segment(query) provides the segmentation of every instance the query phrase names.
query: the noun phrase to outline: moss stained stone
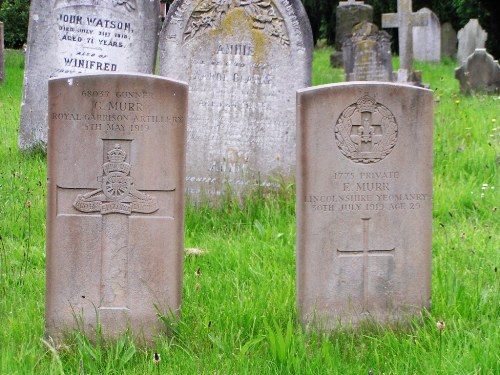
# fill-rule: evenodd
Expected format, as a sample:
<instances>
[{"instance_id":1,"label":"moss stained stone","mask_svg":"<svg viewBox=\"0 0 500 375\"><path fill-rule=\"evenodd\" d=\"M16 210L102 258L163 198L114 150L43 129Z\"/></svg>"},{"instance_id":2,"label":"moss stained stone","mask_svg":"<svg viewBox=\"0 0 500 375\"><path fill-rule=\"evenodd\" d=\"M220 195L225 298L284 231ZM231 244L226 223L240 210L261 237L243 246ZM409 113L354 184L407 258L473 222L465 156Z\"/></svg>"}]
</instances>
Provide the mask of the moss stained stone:
<instances>
[{"instance_id":1,"label":"moss stained stone","mask_svg":"<svg viewBox=\"0 0 500 375\"><path fill-rule=\"evenodd\" d=\"M234 194L242 195L259 184L271 188L276 185L275 178L290 179L294 177L295 165L295 96L298 89L309 86L311 81L311 65L313 48L312 35L308 19L300 0L246 1L200 1L178 0L173 3L166 18L164 27L160 35L160 54L159 75L188 82L190 86L190 104L187 152L187 170L186 189L192 200L197 201L207 197L214 204L229 188Z\"/></svg>"}]
</instances>

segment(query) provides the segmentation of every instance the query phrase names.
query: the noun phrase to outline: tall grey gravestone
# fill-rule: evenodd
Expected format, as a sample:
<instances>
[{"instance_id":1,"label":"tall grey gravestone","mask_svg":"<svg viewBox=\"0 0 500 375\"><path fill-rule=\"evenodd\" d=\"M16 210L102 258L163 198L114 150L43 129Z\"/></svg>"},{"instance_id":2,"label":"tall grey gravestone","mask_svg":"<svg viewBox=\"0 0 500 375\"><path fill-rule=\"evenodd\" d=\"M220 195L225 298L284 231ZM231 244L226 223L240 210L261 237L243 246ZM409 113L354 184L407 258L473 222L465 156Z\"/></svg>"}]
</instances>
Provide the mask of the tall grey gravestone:
<instances>
[{"instance_id":1,"label":"tall grey gravestone","mask_svg":"<svg viewBox=\"0 0 500 375\"><path fill-rule=\"evenodd\" d=\"M422 8L416 14L425 14L428 19L428 22L426 26L416 26L412 28L413 38L413 51L415 60L433 62L439 62L441 59L441 25L438 16L428 8Z\"/></svg>"},{"instance_id":2,"label":"tall grey gravestone","mask_svg":"<svg viewBox=\"0 0 500 375\"><path fill-rule=\"evenodd\" d=\"M323 329L354 326L365 320L382 324L405 320L430 307L431 277L433 150L433 91L413 86L389 83L357 82L330 85L298 91L297 246L297 302L300 319L304 326L317 326Z\"/></svg>"},{"instance_id":3,"label":"tall grey gravestone","mask_svg":"<svg viewBox=\"0 0 500 375\"><path fill-rule=\"evenodd\" d=\"M88 73L153 73L157 51L158 33L160 25L158 0L145 1L129 0L35 0L31 2L27 53L19 141L20 149L28 149L40 145L44 147L47 140L47 82L49 78Z\"/></svg>"},{"instance_id":4,"label":"tall grey gravestone","mask_svg":"<svg viewBox=\"0 0 500 375\"><path fill-rule=\"evenodd\" d=\"M170 7L160 38L160 53L159 74L171 78L187 81L190 87L190 107L187 154L187 192L194 202L204 198L216 203L229 187L233 194L241 195L258 185L272 188L277 185L276 178L290 179L294 174L296 134L295 129L295 90L310 86L313 43L310 25L300 0L244 1L220 1L204 0L200 1L176 0Z\"/></svg>"},{"instance_id":5,"label":"tall grey gravestone","mask_svg":"<svg viewBox=\"0 0 500 375\"><path fill-rule=\"evenodd\" d=\"M447 22L442 25L441 32L441 57L455 58L457 53L457 34L450 22Z\"/></svg>"},{"instance_id":6,"label":"tall grey gravestone","mask_svg":"<svg viewBox=\"0 0 500 375\"><path fill-rule=\"evenodd\" d=\"M484 92L492 94L500 94L500 64L484 49L477 49L474 53L467 58L463 65L455 70L455 77L460 81L460 91L464 94L473 94L477 92Z\"/></svg>"},{"instance_id":7,"label":"tall grey gravestone","mask_svg":"<svg viewBox=\"0 0 500 375\"><path fill-rule=\"evenodd\" d=\"M5 78L5 65L4 46L4 25L1 21L0 24L0 84Z\"/></svg>"},{"instance_id":8,"label":"tall grey gravestone","mask_svg":"<svg viewBox=\"0 0 500 375\"><path fill-rule=\"evenodd\" d=\"M386 31L379 31L377 26L368 22L362 22L353 28L352 36L344 42L343 50L345 77L346 81L392 81L393 74L390 36Z\"/></svg>"},{"instance_id":9,"label":"tall grey gravestone","mask_svg":"<svg viewBox=\"0 0 500 375\"><path fill-rule=\"evenodd\" d=\"M469 56L473 54L476 49L484 49L487 38L487 33L483 29L479 23L477 19L470 19L468 23L458 32L458 45L457 60L459 64L462 64Z\"/></svg>"},{"instance_id":10,"label":"tall grey gravestone","mask_svg":"<svg viewBox=\"0 0 500 375\"><path fill-rule=\"evenodd\" d=\"M373 7L361 1L346 1L344 2L340 2L338 7L336 9L336 33L335 48L337 51L341 51L343 43L348 39L351 34L353 27L359 23L364 21L369 22L373 22Z\"/></svg>"},{"instance_id":11,"label":"tall grey gravestone","mask_svg":"<svg viewBox=\"0 0 500 375\"><path fill-rule=\"evenodd\" d=\"M429 15L425 13L412 13L412 0L398 0L397 3L398 13L390 13L382 15L382 28L398 28L399 53L400 63L400 68L398 72L398 81L402 83L419 81L418 80L413 71L413 41L412 28L416 26L426 26L429 22Z\"/></svg>"},{"instance_id":12,"label":"tall grey gravestone","mask_svg":"<svg viewBox=\"0 0 500 375\"><path fill-rule=\"evenodd\" d=\"M48 188L47 222L46 334L56 340L63 339L64 333L77 326L92 338L99 322L106 337L116 337L130 328L136 337L151 343L164 326L157 318L157 309L164 315L179 311L181 303L183 247L184 180L187 103L187 84L148 75L105 74L101 75L82 75L51 79L49 83Z\"/></svg>"}]
</instances>

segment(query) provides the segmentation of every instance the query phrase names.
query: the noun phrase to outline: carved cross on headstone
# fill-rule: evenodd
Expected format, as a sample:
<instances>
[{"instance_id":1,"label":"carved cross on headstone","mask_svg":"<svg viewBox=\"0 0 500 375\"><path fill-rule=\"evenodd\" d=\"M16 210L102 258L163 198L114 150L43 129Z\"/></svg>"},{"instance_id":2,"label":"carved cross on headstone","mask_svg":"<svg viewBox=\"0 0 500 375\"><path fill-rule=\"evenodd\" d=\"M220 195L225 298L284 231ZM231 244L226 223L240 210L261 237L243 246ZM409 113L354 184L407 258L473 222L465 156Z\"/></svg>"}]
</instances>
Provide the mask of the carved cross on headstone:
<instances>
[{"instance_id":1,"label":"carved cross on headstone","mask_svg":"<svg viewBox=\"0 0 500 375\"><path fill-rule=\"evenodd\" d=\"M360 123L357 123L353 120L351 132L351 140L359 146L359 152L362 153L364 157L368 157L371 155L365 154L373 152L373 148L383 137L380 121L376 121L372 113L370 112L361 112L361 119Z\"/></svg>"},{"instance_id":2,"label":"carved cross on headstone","mask_svg":"<svg viewBox=\"0 0 500 375\"><path fill-rule=\"evenodd\" d=\"M395 248L381 249L370 249L369 242L369 223L372 218L362 218L363 226L363 249L353 250L337 249L338 257L363 257L362 276L363 274L363 310L366 310L368 305L368 258L375 255L378 256L389 256L393 257L394 255Z\"/></svg>"},{"instance_id":3,"label":"carved cross on headstone","mask_svg":"<svg viewBox=\"0 0 500 375\"><path fill-rule=\"evenodd\" d=\"M128 260L130 250L129 241L129 219L133 213L146 214L152 217L157 216L152 214L159 210L158 200L163 201L162 194L174 191L174 188L161 191L155 191L153 196L136 189L133 176L130 175L131 166L126 159L131 152L132 142L127 140L103 140L103 162L101 176L96 170L96 178L102 185L97 189L90 191L84 187L77 189L71 189L74 193L73 209L101 220L101 271L100 300L97 307L100 311L109 310L117 312L127 312L128 268ZM58 190L67 190L59 187Z\"/></svg>"},{"instance_id":4,"label":"carved cross on headstone","mask_svg":"<svg viewBox=\"0 0 500 375\"><path fill-rule=\"evenodd\" d=\"M339 2L339 6L356 5L363 5L364 3L364 1L349 0L347 1L343 1Z\"/></svg>"},{"instance_id":5,"label":"carved cross on headstone","mask_svg":"<svg viewBox=\"0 0 500 375\"><path fill-rule=\"evenodd\" d=\"M415 26L426 26L429 22L430 14L426 13L412 13L412 0L398 0L397 5L398 9L398 13L394 13L382 14L382 28L398 28L400 67L401 74L398 75L401 76L411 77L413 70L413 41L412 28Z\"/></svg>"}]
</instances>

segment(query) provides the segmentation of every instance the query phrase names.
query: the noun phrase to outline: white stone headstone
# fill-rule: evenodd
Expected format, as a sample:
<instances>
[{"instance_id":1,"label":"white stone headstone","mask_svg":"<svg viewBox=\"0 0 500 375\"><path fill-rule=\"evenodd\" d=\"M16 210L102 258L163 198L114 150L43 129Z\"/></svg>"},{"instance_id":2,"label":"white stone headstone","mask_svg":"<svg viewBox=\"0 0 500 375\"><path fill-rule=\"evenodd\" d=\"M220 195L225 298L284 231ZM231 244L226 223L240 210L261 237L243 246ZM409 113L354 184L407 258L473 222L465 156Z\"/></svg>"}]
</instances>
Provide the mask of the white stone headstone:
<instances>
[{"instance_id":1,"label":"white stone headstone","mask_svg":"<svg viewBox=\"0 0 500 375\"><path fill-rule=\"evenodd\" d=\"M413 38L413 52L415 60L433 62L439 62L441 59L441 27L439 19L437 15L429 9L425 8L421 8L416 14L426 14L429 21L426 26L416 26L412 28Z\"/></svg>"},{"instance_id":2,"label":"white stone headstone","mask_svg":"<svg viewBox=\"0 0 500 375\"><path fill-rule=\"evenodd\" d=\"M81 75L49 80L49 129L48 148L46 325L47 335L58 341L71 329L82 328L87 336L94 337L99 323L105 336L117 338L130 328L137 339L153 342L155 335L164 332L166 326L158 319L157 312L166 316L179 312L181 303L184 218L184 172L188 89L186 84L148 75L105 74L101 75Z\"/></svg>"},{"instance_id":3,"label":"white stone headstone","mask_svg":"<svg viewBox=\"0 0 500 375\"><path fill-rule=\"evenodd\" d=\"M487 33L483 29L479 23L477 19L470 19L468 23L458 32L458 43L457 60L460 64L464 62L469 56L473 54L476 49L484 49L487 38Z\"/></svg>"},{"instance_id":4,"label":"white stone headstone","mask_svg":"<svg viewBox=\"0 0 500 375\"><path fill-rule=\"evenodd\" d=\"M47 83L49 78L88 73L153 73L157 51L158 32L160 26L159 1L115 0L33 0L31 4L22 108L19 141L20 149L29 149L40 144L43 148L47 141Z\"/></svg>"},{"instance_id":5,"label":"white stone headstone","mask_svg":"<svg viewBox=\"0 0 500 375\"><path fill-rule=\"evenodd\" d=\"M160 52L159 75L186 81L190 86L190 107L187 158L187 193L195 202L204 197L215 203L229 189L236 194L241 195L259 184L264 187L275 187L279 178L290 179L295 175L295 90L310 86L313 43L310 25L300 0L244 1L228 1L216 2L205 0L195 2L188 0L177 0L170 7L160 38Z\"/></svg>"},{"instance_id":6,"label":"white stone headstone","mask_svg":"<svg viewBox=\"0 0 500 375\"><path fill-rule=\"evenodd\" d=\"M297 247L297 302L300 319L304 326L313 326L325 329L355 326L364 321L382 324L408 320L430 306L431 280L433 153L433 91L413 86L389 83L357 82L330 85L302 90L298 92Z\"/></svg>"}]
</instances>

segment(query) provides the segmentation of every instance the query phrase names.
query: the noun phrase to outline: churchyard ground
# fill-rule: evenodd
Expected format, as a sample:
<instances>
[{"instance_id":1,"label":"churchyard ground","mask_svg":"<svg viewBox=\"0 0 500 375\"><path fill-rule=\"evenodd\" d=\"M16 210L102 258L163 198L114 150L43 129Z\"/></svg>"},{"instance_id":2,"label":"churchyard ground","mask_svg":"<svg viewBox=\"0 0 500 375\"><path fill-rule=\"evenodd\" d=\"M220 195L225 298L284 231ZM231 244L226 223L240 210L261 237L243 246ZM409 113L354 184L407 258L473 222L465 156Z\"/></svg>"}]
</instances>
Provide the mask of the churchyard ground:
<instances>
[{"instance_id":1,"label":"churchyard ground","mask_svg":"<svg viewBox=\"0 0 500 375\"><path fill-rule=\"evenodd\" d=\"M6 56L6 80L0 88L0 327L0 374L59 373L77 374L202 373L290 373L377 374L498 374L500 370L500 301L498 269L500 259L498 226L500 142L500 96L462 96L453 74L455 63L449 60L439 64L415 64L435 92L434 174L432 308L407 326L389 327L366 325L355 331L347 329L329 334L303 331L297 321L295 302L295 185L284 183L276 194L258 190L240 206L228 196L220 209L187 206L185 228L185 254L182 315L179 320L166 315L160 317L172 334L157 339L154 345L145 349L127 335L115 342L89 341L79 332L70 334L65 345L57 346L44 336L46 161L43 152L20 153L17 146L24 60L22 53L8 50ZM314 52L313 85L343 81L343 71L329 68L329 48ZM160 362L154 360L154 353L159 353Z\"/></svg>"}]
</instances>

